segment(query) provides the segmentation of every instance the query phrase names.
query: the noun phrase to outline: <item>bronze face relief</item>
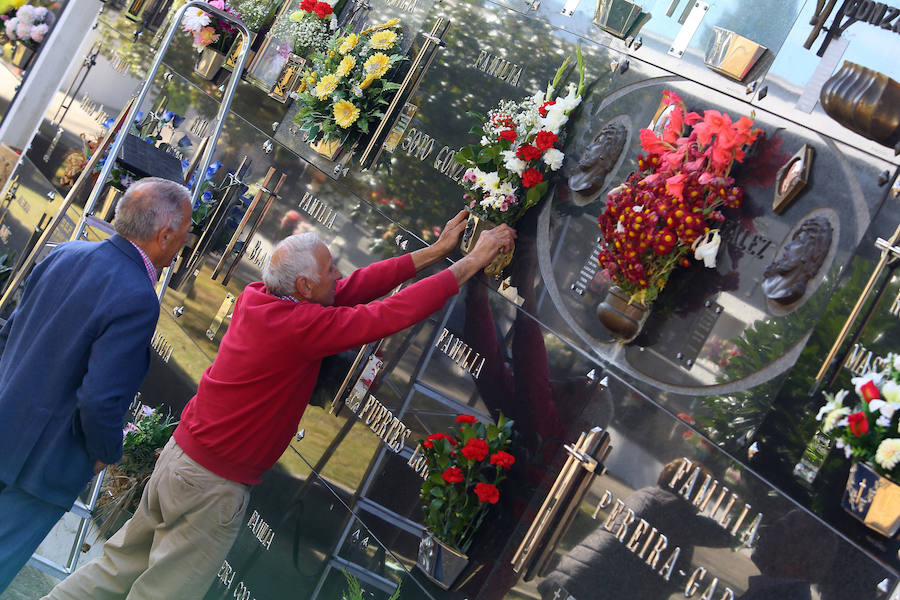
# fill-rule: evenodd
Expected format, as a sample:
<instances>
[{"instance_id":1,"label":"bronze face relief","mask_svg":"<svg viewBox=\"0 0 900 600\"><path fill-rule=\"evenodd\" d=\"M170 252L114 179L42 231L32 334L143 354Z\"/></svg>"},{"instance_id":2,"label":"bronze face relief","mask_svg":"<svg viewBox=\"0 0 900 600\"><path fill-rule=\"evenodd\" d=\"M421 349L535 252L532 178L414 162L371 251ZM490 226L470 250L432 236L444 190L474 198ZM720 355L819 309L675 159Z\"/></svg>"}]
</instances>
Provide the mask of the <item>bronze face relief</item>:
<instances>
[{"instance_id":1,"label":"bronze face relief","mask_svg":"<svg viewBox=\"0 0 900 600\"><path fill-rule=\"evenodd\" d=\"M806 291L808 282L817 274L830 250L833 234L833 229L828 219L823 216L815 216L806 220L797 228L790 241L784 247L780 256L767 267L763 274L765 278L761 285L766 297L781 305L789 305L799 300Z\"/></svg>"},{"instance_id":2,"label":"bronze face relief","mask_svg":"<svg viewBox=\"0 0 900 600\"><path fill-rule=\"evenodd\" d=\"M572 170L568 181L569 187L573 192L573 200L577 206L589 203L604 187L607 178L615 169L627 141L628 131L624 124L616 120L606 124L587 146L583 152L577 164Z\"/></svg>"},{"instance_id":3,"label":"bronze face relief","mask_svg":"<svg viewBox=\"0 0 900 600\"><path fill-rule=\"evenodd\" d=\"M777 172L772 210L778 214L782 213L807 184L815 152L812 146L805 144Z\"/></svg>"}]
</instances>

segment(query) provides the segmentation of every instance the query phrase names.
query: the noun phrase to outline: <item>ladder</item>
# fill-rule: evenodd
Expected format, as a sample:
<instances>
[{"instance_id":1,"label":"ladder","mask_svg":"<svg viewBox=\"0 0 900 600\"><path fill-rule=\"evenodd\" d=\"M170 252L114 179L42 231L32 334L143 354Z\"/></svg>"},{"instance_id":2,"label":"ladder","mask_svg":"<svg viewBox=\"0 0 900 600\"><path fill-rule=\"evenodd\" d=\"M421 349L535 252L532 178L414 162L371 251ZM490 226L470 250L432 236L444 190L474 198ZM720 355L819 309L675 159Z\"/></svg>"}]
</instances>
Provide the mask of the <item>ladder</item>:
<instances>
[{"instance_id":1,"label":"ladder","mask_svg":"<svg viewBox=\"0 0 900 600\"><path fill-rule=\"evenodd\" d=\"M108 233L113 231L108 224L92 215L102 190L119 156L128 131L149 91L166 53L188 8L196 7L234 26L242 38L241 51L224 91L212 132L198 151L199 163L192 161L192 172L205 173L210 163L226 117L248 56L251 38L248 27L238 18L199 0L189 0L177 12L163 42L157 50L154 62L138 94L129 100L108 131L63 201L55 215L42 231L37 241L12 275L0 300L0 311L7 306L43 252L54 245L50 242L51 236L58 228L75 199L80 197L89 184L89 177L107 151L109 155L88 195L82 215L72 237L77 240L83 236L86 227L98 228ZM88 526L100 494L105 468L92 480L86 503L77 499L70 511L81 520L66 564L62 565L35 553L27 563L59 578L64 578L75 571L88 530ZM165 269L158 293L161 302L172 274L174 263ZM196 177L190 201L194 204L200 195L202 177Z\"/></svg>"}]
</instances>

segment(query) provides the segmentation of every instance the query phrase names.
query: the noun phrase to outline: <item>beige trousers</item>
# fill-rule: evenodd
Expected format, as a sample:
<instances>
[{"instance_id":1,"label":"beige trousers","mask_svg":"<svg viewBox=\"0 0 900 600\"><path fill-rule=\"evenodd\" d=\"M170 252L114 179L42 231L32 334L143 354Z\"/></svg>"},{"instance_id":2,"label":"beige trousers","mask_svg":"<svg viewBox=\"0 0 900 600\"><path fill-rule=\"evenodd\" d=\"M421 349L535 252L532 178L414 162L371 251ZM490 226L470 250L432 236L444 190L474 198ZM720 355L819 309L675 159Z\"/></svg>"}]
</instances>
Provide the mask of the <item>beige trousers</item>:
<instances>
[{"instance_id":1,"label":"beige trousers","mask_svg":"<svg viewBox=\"0 0 900 600\"><path fill-rule=\"evenodd\" d=\"M239 531L249 498L249 486L222 478L199 465L184 453L171 438L160 455L134 516L105 543L103 556L85 565L54 588L43 600L176 600L201 599L213 580Z\"/></svg>"}]
</instances>

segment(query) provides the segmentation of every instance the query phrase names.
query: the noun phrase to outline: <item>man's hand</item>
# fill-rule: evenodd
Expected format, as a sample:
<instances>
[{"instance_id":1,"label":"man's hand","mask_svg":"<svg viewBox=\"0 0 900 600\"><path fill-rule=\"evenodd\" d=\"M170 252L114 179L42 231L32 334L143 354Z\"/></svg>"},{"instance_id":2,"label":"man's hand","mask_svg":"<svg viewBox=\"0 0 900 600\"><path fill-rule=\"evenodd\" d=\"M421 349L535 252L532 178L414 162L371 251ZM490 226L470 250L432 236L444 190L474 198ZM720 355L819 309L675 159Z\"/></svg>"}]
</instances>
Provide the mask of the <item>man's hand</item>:
<instances>
[{"instance_id":1,"label":"man's hand","mask_svg":"<svg viewBox=\"0 0 900 600\"><path fill-rule=\"evenodd\" d=\"M95 462L94 469L95 474L98 473L104 469L107 465L99 460Z\"/></svg>"},{"instance_id":2,"label":"man's hand","mask_svg":"<svg viewBox=\"0 0 900 600\"><path fill-rule=\"evenodd\" d=\"M441 232L438 239L433 245L435 249L442 253L442 257L445 257L452 253L459 241L460 237L464 231L469 214L465 209L460 211L450 220L447 223Z\"/></svg>"},{"instance_id":3,"label":"man's hand","mask_svg":"<svg viewBox=\"0 0 900 600\"><path fill-rule=\"evenodd\" d=\"M427 267L443 259L453 252L465 227L468 217L468 211L462 210L448 222L440 234L438 240L430 246L412 252L411 257L417 271Z\"/></svg>"},{"instance_id":4,"label":"man's hand","mask_svg":"<svg viewBox=\"0 0 900 600\"><path fill-rule=\"evenodd\" d=\"M515 230L505 224L481 233L475 246L469 254L449 268L456 277L458 285L462 285L467 280L491 263L501 251L510 252L514 249Z\"/></svg>"}]
</instances>

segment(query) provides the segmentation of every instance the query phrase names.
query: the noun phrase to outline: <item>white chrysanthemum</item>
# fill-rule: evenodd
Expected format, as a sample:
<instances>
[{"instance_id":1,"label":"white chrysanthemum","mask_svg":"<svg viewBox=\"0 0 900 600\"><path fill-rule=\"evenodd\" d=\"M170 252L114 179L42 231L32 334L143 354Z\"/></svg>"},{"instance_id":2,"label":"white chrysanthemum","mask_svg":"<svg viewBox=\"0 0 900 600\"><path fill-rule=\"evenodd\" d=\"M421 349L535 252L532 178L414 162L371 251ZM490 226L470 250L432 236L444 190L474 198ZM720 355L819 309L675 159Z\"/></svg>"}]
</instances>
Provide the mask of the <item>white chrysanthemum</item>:
<instances>
[{"instance_id":1,"label":"white chrysanthemum","mask_svg":"<svg viewBox=\"0 0 900 600\"><path fill-rule=\"evenodd\" d=\"M503 151L502 155L504 162L504 167L510 171L520 175L526 170L526 163L522 160L516 157L514 151L510 150L508 151Z\"/></svg>"},{"instance_id":2,"label":"white chrysanthemum","mask_svg":"<svg viewBox=\"0 0 900 600\"><path fill-rule=\"evenodd\" d=\"M488 173L481 173L480 175L476 174L476 185L487 191L494 191L499 190L499 175L495 172Z\"/></svg>"},{"instance_id":3,"label":"white chrysanthemum","mask_svg":"<svg viewBox=\"0 0 900 600\"><path fill-rule=\"evenodd\" d=\"M505 182L500 185L499 191L501 195L506 196L510 195L514 195L516 190L510 183Z\"/></svg>"},{"instance_id":4,"label":"white chrysanthemum","mask_svg":"<svg viewBox=\"0 0 900 600\"><path fill-rule=\"evenodd\" d=\"M562 152L554 148L550 148L544 152L542 159L551 169L553 171L559 170L563 163L564 155Z\"/></svg>"},{"instance_id":5,"label":"white chrysanthemum","mask_svg":"<svg viewBox=\"0 0 900 600\"><path fill-rule=\"evenodd\" d=\"M900 404L900 386L892 380L886 380L880 388L882 397L886 400L894 404Z\"/></svg>"},{"instance_id":6,"label":"white chrysanthemum","mask_svg":"<svg viewBox=\"0 0 900 600\"><path fill-rule=\"evenodd\" d=\"M825 416L822 427L823 433L828 433L837 426L839 425L842 418L850 413L850 409L846 407L841 407L830 412Z\"/></svg>"},{"instance_id":7,"label":"white chrysanthemum","mask_svg":"<svg viewBox=\"0 0 900 600\"><path fill-rule=\"evenodd\" d=\"M185 31L199 31L210 23L211 19L210 15L200 9L195 7L191 7L185 12L182 23L182 26Z\"/></svg>"},{"instance_id":8,"label":"white chrysanthemum","mask_svg":"<svg viewBox=\"0 0 900 600\"><path fill-rule=\"evenodd\" d=\"M876 451L875 458L876 463L886 470L892 470L900 461L900 439L893 438L889 438L882 441L879 445Z\"/></svg>"}]
</instances>

